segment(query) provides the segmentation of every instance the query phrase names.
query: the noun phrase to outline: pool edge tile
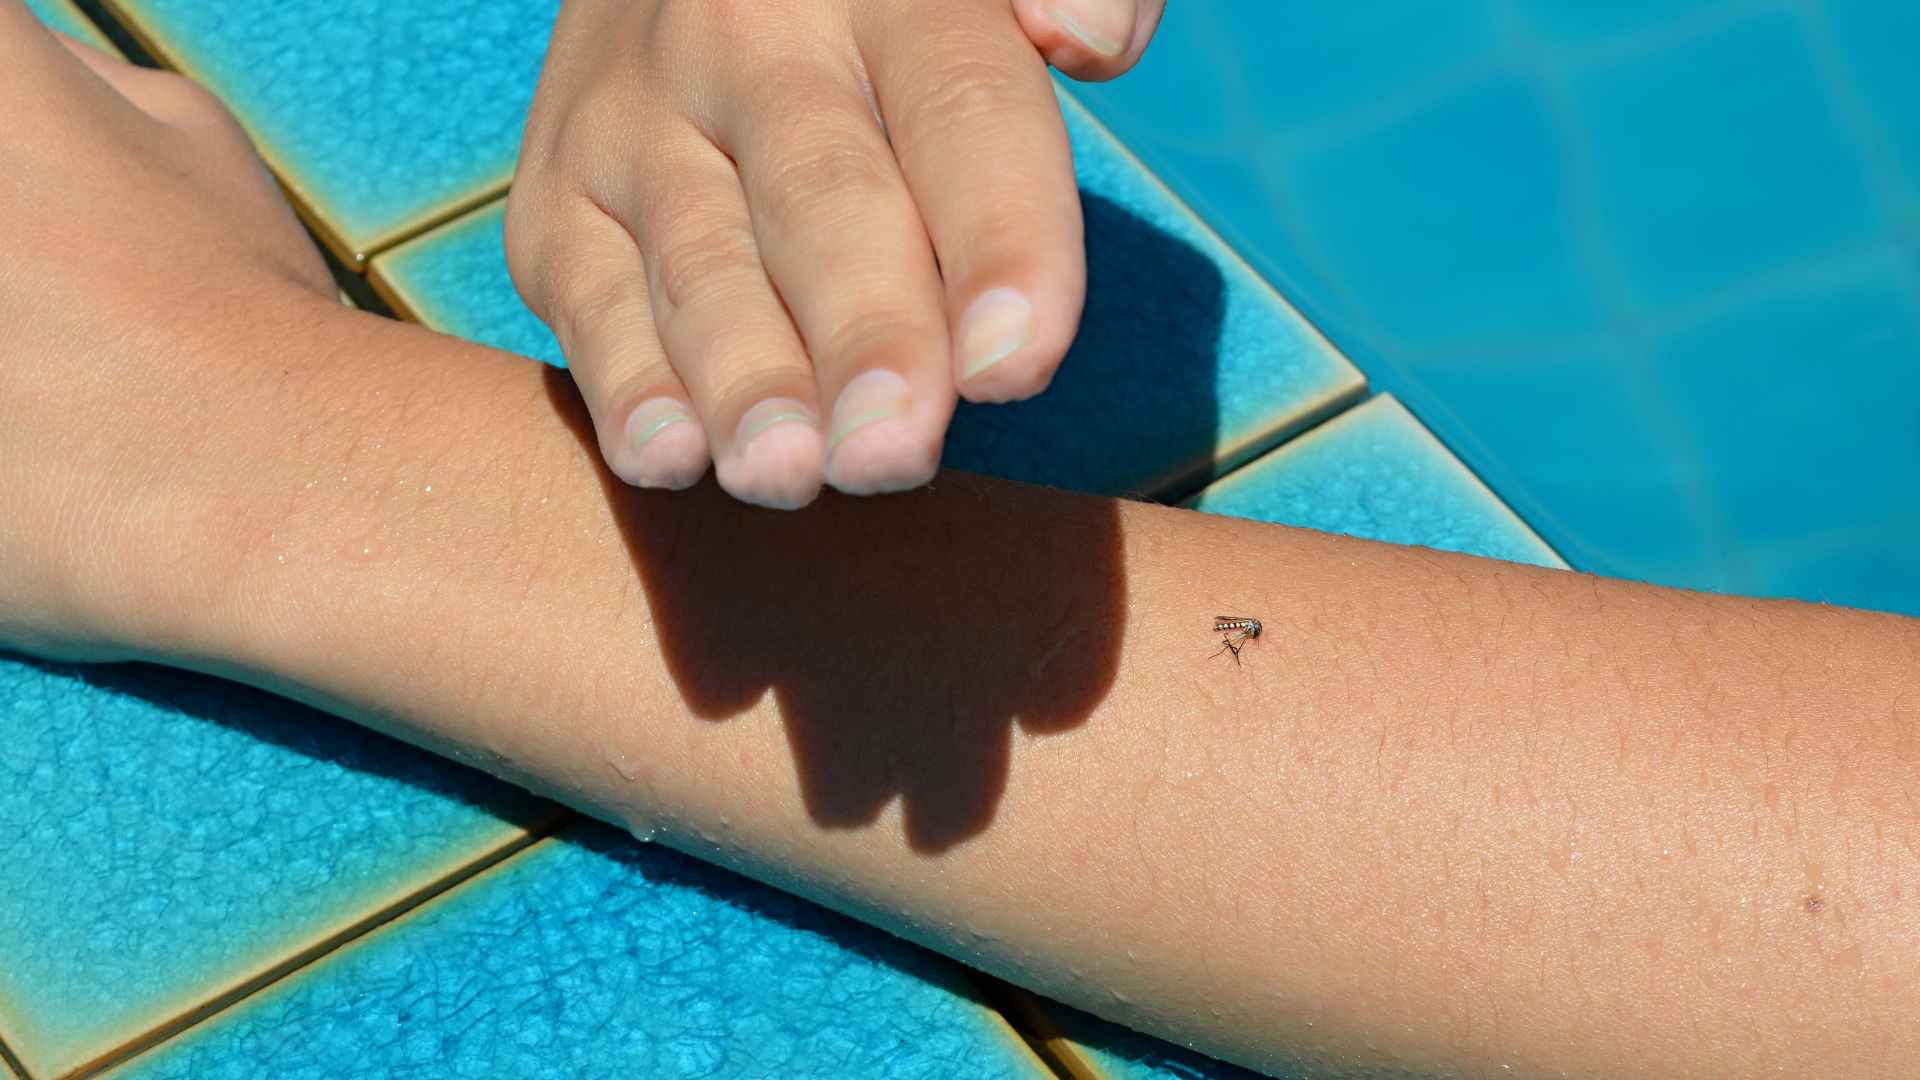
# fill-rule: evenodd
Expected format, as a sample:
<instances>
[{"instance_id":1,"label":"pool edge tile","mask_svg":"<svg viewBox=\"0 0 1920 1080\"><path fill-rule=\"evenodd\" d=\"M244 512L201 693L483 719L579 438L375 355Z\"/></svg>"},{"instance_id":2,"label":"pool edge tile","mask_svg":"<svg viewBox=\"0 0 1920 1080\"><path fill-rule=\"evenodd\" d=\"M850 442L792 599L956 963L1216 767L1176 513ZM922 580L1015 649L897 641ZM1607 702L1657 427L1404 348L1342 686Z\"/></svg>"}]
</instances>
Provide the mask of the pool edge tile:
<instances>
[{"instance_id":1,"label":"pool edge tile","mask_svg":"<svg viewBox=\"0 0 1920 1080\"><path fill-rule=\"evenodd\" d=\"M490 178L473 191L433 205L386 230L366 236L355 236L329 215L289 168L274 147L254 132L247 131L255 151L266 164L298 216L338 260L355 272L364 273L370 260L380 252L455 219L505 195L512 181L513 167L502 176ZM121 28L167 70L185 76L203 87L207 85L176 51L161 44L161 38L122 0L99 0Z\"/></svg>"},{"instance_id":2,"label":"pool edge tile","mask_svg":"<svg viewBox=\"0 0 1920 1080\"><path fill-rule=\"evenodd\" d=\"M43 25L62 32L79 31L75 36L113 57L124 59L117 47L111 42L94 22L71 0L35 0L28 7L29 13L39 18ZM58 25L47 20L43 13L35 10L34 5L49 9L57 9L65 15L65 19Z\"/></svg>"},{"instance_id":3,"label":"pool edge tile","mask_svg":"<svg viewBox=\"0 0 1920 1080\"><path fill-rule=\"evenodd\" d=\"M578 815L556 803L523 825L502 819L500 832L482 847L468 850L430 874L419 874L372 898L377 902L359 905L350 917L327 924L304 944L236 970L220 989L191 1000L161 999L117 1030L101 1032L89 1047L59 1047L49 1053L35 1054L20 1034L30 1026L7 1012L6 1002L0 998L0 1038L35 1080L53 1080L78 1075L90 1076L111 1068L208 1020L236 1004L322 960L335 951L390 924L481 877L564 828Z\"/></svg>"},{"instance_id":4,"label":"pool edge tile","mask_svg":"<svg viewBox=\"0 0 1920 1080\"><path fill-rule=\"evenodd\" d=\"M1341 434L1340 424L1368 422L1381 412L1396 414L1430 454L1456 475L1486 506L1500 517L1503 526L1522 536L1552 561L1537 564L1560 570L1572 569L1566 559L1461 460L1393 394L1376 394L1277 448L1272 453L1284 454L1311 449L1318 440ZM1256 479L1266 457L1261 457L1222 477L1180 503L1183 508L1198 509L1197 503L1206 492L1230 489L1235 485Z\"/></svg>"},{"instance_id":5,"label":"pool edge tile","mask_svg":"<svg viewBox=\"0 0 1920 1080\"><path fill-rule=\"evenodd\" d=\"M1058 1072L1063 1073L1072 1080L1114 1080L1079 1049L1079 1045L1065 1035L1048 1010L1046 1000L1029 990L1008 983L1009 999L1017 1011L1019 1021L1044 1050L1046 1060Z\"/></svg>"},{"instance_id":6,"label":"pool edge tile","mask_svg":"<svg viewBox=\"0 0 1920 1080\"><path fill-rule=\"evenodd\" d=\"M611 828L601 820L568 812L568 821L416 903L323 954L233 1002L231 1006L242 1006L257 994L272 994L292 980L310 976L326 978L322 965L349 959L354 946L375 944L384 933L403 933L410 922L430 916L438 905L458 901L465 892L484 886L492 873L511 869L524 860L539 857L547 848L571 842L568 838L575 828ZM936 974L916 973L917 977L967 1003L980 1014L984 1032L1003 1042L1007 1061L1022 1066L1033 1080L1053 1080L1059 1074L1000 1009L989 1001L965 964L901 938L905 947L926 952L939 965ZM224 1009L199 1018L113 1061L89 1064L52 1080L63 1080L80 1070L88 1077L113 1078L139 1074L149 1052L164 1051L173 1039L190 1039L205 1025L219 1022ZM743 878L759 887L775 890L868 930L889 937L896 936L865 921L752 878ZM6 1062L0 1059L0 1080L12 1080L4 1071ZM675 851L674 856L704 863L696 857ZM710 863L729 876L739 873Z\"/></svg>"},{"instance_id":7,"label":"pool edge tile","mask_svg":"<svg viewBox=\"0 0 1920 1080\"><path fill-rule=\"evenodd\" d=\"M1320 398L1302 402L1272 417L1267 425L1247 432L1222 432L1211 460L1175 464L1155 480L1152 491L1176 492L1189 487L1200 488L1234 473L1254 459L1366 401L1369 383L1364 372L1311 320L1135 152L1058 78L1054 80L1055 99L1075 114L1075 121L1101 136L1147 186L1188 221L1223 269L1229 268L1256 286L1254 290L1306 331L1313 343L1345 370L1345 376L1335 381Z\"/></svg>"}]
</instances>

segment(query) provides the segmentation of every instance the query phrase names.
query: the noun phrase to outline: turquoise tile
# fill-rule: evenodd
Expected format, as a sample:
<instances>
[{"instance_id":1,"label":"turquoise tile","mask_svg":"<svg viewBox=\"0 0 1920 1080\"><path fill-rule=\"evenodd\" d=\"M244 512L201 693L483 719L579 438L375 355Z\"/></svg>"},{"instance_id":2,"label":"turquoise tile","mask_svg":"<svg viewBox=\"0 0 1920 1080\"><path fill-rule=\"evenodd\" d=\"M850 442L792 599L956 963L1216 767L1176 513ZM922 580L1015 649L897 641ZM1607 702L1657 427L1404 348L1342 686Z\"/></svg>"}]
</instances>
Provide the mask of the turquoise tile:
<instances>
[{"instance_id":1,"label":"turquoise tile","mask_svg":"<svg viewBox=\"0 0 1920 1080\"><path fill-rule=\"evenodd\" d=\"M440 331L563 367L561 348L545 324L523 305L509 277L505 260L503 230L505 199L495 201L373 258L368 277L398 313Z\"/></svg>"},{"instance_id":2,"label":"turquoise tile","mask_svg":"<svg viewBox=\"0 0 1920 1080\"><path fill-rule=\"evenodd\" d=\"M1793 14L1756 17L1667 49L1585 69L1571 82L1572 116L1584 135L1594 197L1603 226L1620 253L1630 287L1643 302L1659 308L1694 301L1746 278L1806 260L1847 253L1873 238L1882 224L1873 206L1858 149L1848 142Z\"/></svg>"},{"instance_id":3,"label":"turquoise tile","mask_svg":"<svg viewBox=\"0 0 1920 1080\"><path fill-rule=\"evenodd\" d=\"M1920 539L1905 501L1850 483L1777 487L1763 525L1741 512L1742 492L1766 486L1772 462L1799 447L1836 447L1805 458L1847 469L1844 447L1870 445L1877 474L1920 475L1902 427L1862 428L1839 387L1856 381L1889 396L1871 415L1920 415L1920 393L1899 382L1912 352L1849 347L1841 370L1815 351L1798 367L1774 366L1782 397L1799 402L1790 423L1742 426L1736 403L1750 390L1742 335L1691 338L1688 379L1655 378L1656 354L1676 331L1751 305L1757 295L1788 305L1817 302L1835 271L1895 254L1920 267L1920 68L1909 57L1920 8L1905 0L1845 0L1784 6L1760 0L1586 5L1547 0L1458 5L1440 15L1393 0L1338 4L1172 4L1142 66L1126 77L1075 92L1383 390L1399 398L1555 548L1585 570L1682 586L1834 598L1920 615L1910 564ZM1888 303L1851 305L1857 340L1903 341L1906 314Z\"/></svg>"},{"instance_id":4,"label":"turquoise tile","mask_svg":"<svg viewBox=\"0 0 1920 1080\"><path fill-rule=\"evenodd\" d=\"M1829 270L1816 279L1780 282L1720 311L1667 331L1655 348L1650 378L1663 396L1682 400L1717 396L1721 408L1680 416L1685 436L1698 450L1704 488L1717 493L1726 541L1706 551L1701 565L1688 570L1722 591L1803 596L1822 602L1920 612L1920 543L1920 470L1900 465L1920 459L1920 269L1893 251ZM1740 379L1726 380L1713 358L1729 351L1744 358ZM1835 508L1816 518L1802 511L1811 502ZM1873 553L1905 549L1908 558L1877 560Z\"/></svg>"},{"instance_id":5,"label":"turquoise tile","mask_svg":"<svg viewBox=\"0 0 1920 1080\"><path fill-rule=\"evenodd\" d=\"M1503 29L1492 15L1502 6L1497 0L1376 0L1338 4L1262 3L1171 5L1138 68L1122 79L1078 88L1116 128L1132 128L1144 121L1152 134L1187 148L1254 150L1259 142L1311 140L1353 112L1389 112L1412 91L1455 81L1461 72L1477 70L1501 44ZM1264 93L1277 75L1286 78L1284 107ZM1375 70L1393 72L1393 79L1355 77Z\"/></svg>"},{"instance_id":6,"label":"turquoise tile","mask_svg":"<svg viewBox=\"0 0 1920 1080\"><path fill-rule=\"evenodd\" d=\"M1914 43L1920 40L1920 5L1903 2L1862 2L1858 0L1841 0L1820 5L1816 10L1833 36L1842 84L1833 95L1844 109L1855 110L1854 117L1868 138L1888 140L1896 159L1888 166L1899 171L1899 198L1911 220L1920 220L1920 196L1914 188L1920 181L1920 107L1914 104L1920 81L1915 75Z\"/></svg>"},{"instance_id":7,"label":"turquoise tile","mask_svg":"<svg viewBox=\"0 0 1920 1080\"><path fill-rule=\"evenodd\" d=\"M1542 566L1565 567L1561 559L1392 397L1378 395L1203 490L1191 505L1207 512L1316 529L1399 544L1414 545Z\"/></svg>"},{"instance_id":8,"label":"turquoise tile","mask_svg":"<svg viewBox=\"0 0 1920 1080\"><path fill-rule=\"evenodd\" d=\"M581 823L111 1073L118 1080L395 1077L636 1077L931 1078L959 1080L1050 1075L1000 1017L971 997L959 968L940 957L795 898L594 823Z\"/></svg>"},{"instance_id":9,"label":"turquoise tile","mask_svg":"<svg viewBox=\"0 0 1920 1080\"><path fill-rule=\"evenodd\" d=\"M1403 375L1401 400L1425 402L1419 415L1477 475L1575 567L1610 567L1617 574L1702 588L1719 579L1712 568L1731 537L1719 493L1709 486L1701 449L1669 388L1655 380L1647 350L1627 347L1603 334L1564 342L1552 341L1423 357L1416 371ZM1601 513L1591 487L1602 487L1612 513ZM1816 394L1804 398L1811 413L1823 411Z\"/></svg>"},{"instance_id":10,"label":"turquoise tile","mask_svg":"<svg viewBox=\"0 0 1920 1080\"><path fill-rule=\"evenodd\" d=\"M944 462L952 467L1077 490L1117 494L1185 494L1359 397L1364 381L1348 361L1070 97L1062 96L1087 220L1088 298L1077 339L1048 392L1026 403L961 407L949 432Z\"/></svg>"},{"instance_id":11,"label":"turquoise tile","mask_svg":"<svg viewBox=\"0 0 1920 1080\"><path fill-rule=\"evenodd\" d=\"M1566 147L1542 92L1525 78L1499 76L1462 87L1393 122L1348 136L1302 161L1290 172L1302 215L1313 223L1316 239L1332 251L1395 251L1395 258L1350 261L1341 274L1344 284L1364 297L1394 295L1398 301L1375 312L1375 326L1391 340L1419 337L1425 347L1584 332L1599 324L1602 308L1586 278L1576 245ZM1435 243L1435 237L1475 235L1474 245Z\"/></svg>"},{"instance_id":12,"label":"turquoise tile","mask_svg":"<svg viewBox=\"0 0 1920 1080\"><path fill-rule=\"evenodd\" d=\"M353 262L457 205L501 189L509 179L558 0L408 0L278 0L272 3L195 0L109 0L115 11L158 57L209 86L235 111L270 163L320 222L339 254Z\"/></svg>"},{"instance_id":13,"label":"turquoise tile","mask_svg":"<svg viewBox=\"0 0 1920 1080\"><path fill-rule=\"evenodd\" d=\"M1714 18L1730 6L1722 0L1610 0L1606 3L1550 1L1525 4L1524 20L1547 41L1570 50L1628 50L1659 47L1651 41L1672 34L1672 27L1703 17Z\"/></svg>"},{"instance_id":14,"label":"turquoise tile","mask_svg":"<svg viewBox=\"0 0 1920 1080\"><path fill-rule=\"evenodd\" d=\"M79 11L70 0L27 0L26 5L42 22L55 29L112 53L118 53L95 25Z\"/></svg>"},{"instance_id":15,"label":"turquoise tile","mask_svg":"<svg viewBox=\"0 0 1920 1080\"><path fill-rule=\"evenodd\" d=\"M36 1077L56 1077L180 1016L522 833L544 814L544 804L506 785L281 698L207 676L145 665L62 666L0 653L0 1038Z\"/></svg>"},{"instance_id":16,"label":"turquoise tile","mask_svg":"<svg viewBox=\"0 0 1920 1080\"><path fill-rule=\"evenodd\" d=\"M961 406L950 431L944 462L951 467L1088 491L1120 493L1179 491L1256 454L1356 397L1363 387L1354 369L1076 105L1065 102L1088 224L1089 298L1078 340L1050 390L1034 401L1005 406ZM502 210L496 204L440 228L373 260L375 282L430 326L558 364L559 346L517 297L505 268L501 237Z\"/></svg>"}]
</instances>

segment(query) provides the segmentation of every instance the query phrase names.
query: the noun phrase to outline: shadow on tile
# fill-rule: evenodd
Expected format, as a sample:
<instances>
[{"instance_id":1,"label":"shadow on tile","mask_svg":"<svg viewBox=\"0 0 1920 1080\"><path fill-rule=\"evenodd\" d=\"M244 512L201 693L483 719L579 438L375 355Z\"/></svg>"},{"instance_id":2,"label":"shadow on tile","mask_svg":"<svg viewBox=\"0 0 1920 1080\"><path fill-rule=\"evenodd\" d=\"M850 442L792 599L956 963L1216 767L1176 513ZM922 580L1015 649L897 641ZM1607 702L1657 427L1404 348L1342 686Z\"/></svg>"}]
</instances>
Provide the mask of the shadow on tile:
<instances>
[{"instance_id":1,"label":"shadow on tile","mask_svg":"<svg viewBox=\"0 0 1920 1080\"><path fill-rule=\"evenodd\" d=\"M528 837L531 825L546 822L553 808L526 792L276 695L202 674L145 664L59 665L0 651L0 1035L35 1076L59 1076L174 1025L449 876Z\"/></svg>"},{"instance_id":2,"label":"shadow on tile","mask_svg":"<svg viewBox=\"0 0 1920 1080\"><path fill-rule=\"evenodd\" d=\"M25 663L51 670L65 670L92 686L238 731L252 738L347 771L386 778L463 807L478 810L518 826L531 827L552 817L552 807L490 776L308 706L253 687L195 672L144 663L65 666L19 657Z\"/></svg>"},{"instance_id":3,"label":"shadow on tile","mask_svg":"<svg viewBox=\"0 0 1920 1080\"><path fill-rule=\"evenodd\" d=\"M147 1053L112 1074L118 1080L236 1080L260 1076L877 1076L964 1080L1046 1075L1038 1061L951 962L883 932L665 848L640 844L602 823L582 821L487 874Z\"/></svg>"},{"instance_id":4,"label":"shadow on tile","mask_svg":"<svg viewBox=\"0 0 1920 1080\"><path fill-rule=\"evenodd\" d=\"M1202 251L1100 194L1081 190L1087 253L1087 297L1078 334L1048 391L1029 401L1003 405L960 405L950 429L943 460L946 466L1081 491L1170 499L1210 469L1221 432L1218 390L1226 285L1220 270Z\"/></svg>"}]
</instances>

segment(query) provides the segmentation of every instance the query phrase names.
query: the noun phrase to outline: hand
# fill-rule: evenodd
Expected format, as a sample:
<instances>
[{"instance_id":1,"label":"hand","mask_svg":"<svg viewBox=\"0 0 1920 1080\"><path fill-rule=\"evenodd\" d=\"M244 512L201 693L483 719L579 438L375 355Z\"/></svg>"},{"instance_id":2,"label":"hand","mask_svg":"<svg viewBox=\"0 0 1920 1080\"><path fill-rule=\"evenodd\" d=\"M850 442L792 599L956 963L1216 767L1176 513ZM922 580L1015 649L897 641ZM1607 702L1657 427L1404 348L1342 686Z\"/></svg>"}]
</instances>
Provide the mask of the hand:
<instances>
[{"instance_id":1,"label":"hand","mask_svg":"<svg viewBox=\"0 0 1920 1080\"><path fill-rule=\"evenodd\" d=\"M1044 390L1074 336L1085 290L1081 221L1069 147L1046 64L1081 78L1111 78L1134 64L1159 20L1162 0L566 0L555 26L506 216L508 262L522 296L556 333L594 420L600 451L617 476L642 487L687 488L714 462L720 485L747 502L792 509L812 501L824 481L855 495L912 488L933 477L957 393L976 403L1020 400Z\"/></svg>"},{"instance_id":2,"label":"hand","mask_svg":"<svg viewBox=\"0 0 1920 1080\"><path fill-rule=\"evenodd\" d=\"M133 67L43 29L17 2L0 2L0 198L0 412L0 644L60 659L120 659L128 621L167 615L151 600L155 565L183 574L169 547L181 543L179 492L205 482L210 457L243 458L259 439L294 439L297 431L244 431L244 418L257 415L261 386L245 380L230 358L242 355L263 378L281 374L272 344L298 331L301 312L337 309L337 294L324 264L233 118L210 94L179 76Z\"/></svg>"}]
</instances>

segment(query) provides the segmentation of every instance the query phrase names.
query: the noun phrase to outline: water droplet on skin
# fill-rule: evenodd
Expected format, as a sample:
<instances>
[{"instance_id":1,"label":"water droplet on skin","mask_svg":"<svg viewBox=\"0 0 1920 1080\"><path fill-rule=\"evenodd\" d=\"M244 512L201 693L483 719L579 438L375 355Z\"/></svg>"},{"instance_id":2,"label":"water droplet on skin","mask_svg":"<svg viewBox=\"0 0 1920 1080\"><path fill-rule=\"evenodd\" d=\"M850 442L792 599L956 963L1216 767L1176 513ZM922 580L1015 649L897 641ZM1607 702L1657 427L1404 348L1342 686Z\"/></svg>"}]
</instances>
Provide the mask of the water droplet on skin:
<instances>
[{"instance_id":1,"label":"water droplet on skin","mask_svg":"<svg viewBox=\"0 0 1920 1080\"><path fill-rule=\"evenodd\" d=\"M650 824L642 822L635 822L630 825L629 830L634 839L638 842L643 844L653 842L657 833L656 828Z\"/></svg>"}]
</instances>

